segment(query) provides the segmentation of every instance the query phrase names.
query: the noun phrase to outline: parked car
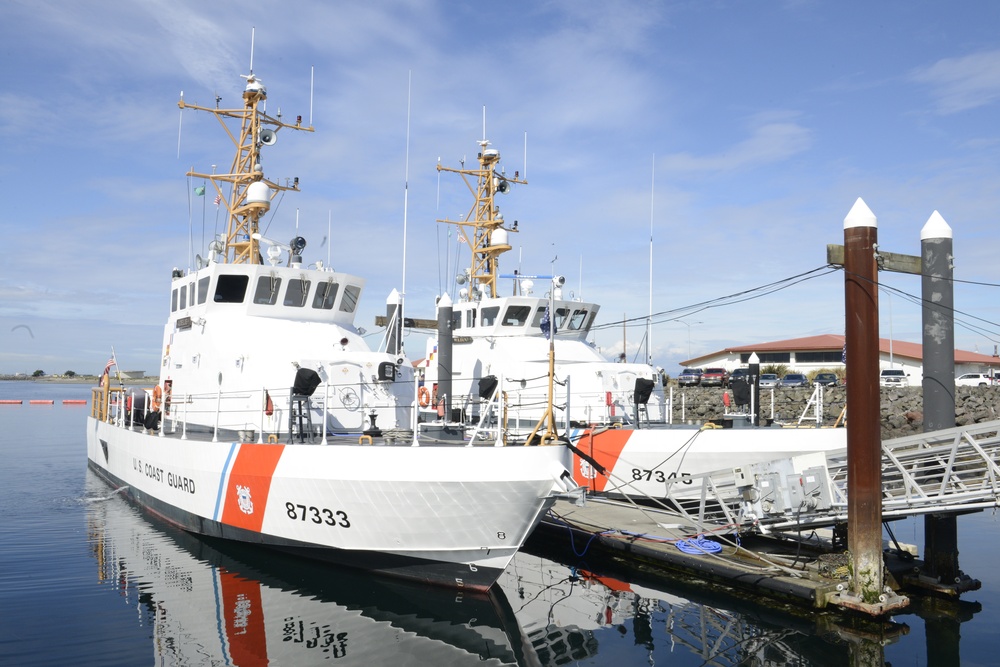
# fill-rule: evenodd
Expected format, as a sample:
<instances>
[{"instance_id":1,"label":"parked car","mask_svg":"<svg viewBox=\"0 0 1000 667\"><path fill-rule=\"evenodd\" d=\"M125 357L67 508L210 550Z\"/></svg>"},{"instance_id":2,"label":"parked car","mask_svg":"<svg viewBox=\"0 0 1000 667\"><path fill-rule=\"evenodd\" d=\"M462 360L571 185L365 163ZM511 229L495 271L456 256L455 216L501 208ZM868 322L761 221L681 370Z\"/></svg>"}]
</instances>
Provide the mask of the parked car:
<instances>
[{"instance_id":1,"label":"parked car","mask_svg":"<svg viewBox=\"0 0 1000 667\"><path fill-rule=\"evenodd\" d=\"M901 369L883 369L880 375L880 387L909 387L908 375Z\"/></svg>"},{"instance_id":2,"label":"parked car","mask_svg":"<svg viewBox=\"0 0 1000 667\"><path fill-rule=\"evenodd\" d=\"M981 373L967 373L956 378L955 383L956 386L987 386L991 384L991 378L989 375Z\"/></svg>"},{"instance_id":3,"label":"parked car","mask_svg":"<svg viewBox=\"0 0 1000 667\"><path fill-rule=\"evenodd\" d=\"M750 381L749 369L745 368L738 368L733 370L730 374L729 381L731 387L736 380L742 380L748 382Z\"/></svg>"},{"instance_id":4,"label":"parked car","mask_svg":"<svg viewBox=\"0 0 1000 667\"><path fill-rule=\"evenodd\" d=\"M794 373L790 373L782 377L779 383L779 386L784 387L803 387L808 386L808 379L804 374Z\"/></svg>"},{"instance_id":5,"label":"parked car","mask_svg":"<svg viewBox=\"0 0 1000 667\"><path fill-rule=\"evenodd\" d=\"M700 384L702 376L702 370L695 368L685 368L677 379L679 386L696 386Z\"/></svg>"},{"instance_id":6,"label":"parked car","mask_svg":"<svg viewBox=\"0 0 1000 667\"><path fill-rule=\"evenodd\" d=\"M774 387L778 385L779 381L777 374L769 373L760 374L759 385L762 388L769 388Z\"/></svg>"},{"instance_id":7,"label":"parked car","mask_svg":"<svg viewBox=\"0 0 1000 667\"><path fill-rule=\"evenodd\" d=\"M813 386L839 386L839 381L835 373L818 373L813 380Z\"/></svg>"},{"instance_id":8,"label":"parked car","mask_svg":"<svg viewBox=\"0 0 1000 667\"><path fill-rule=\"evenodd\" d=\"M714 386L727 387L730 379L729 372L724 368L715 367L711 368L706 368L702 374L701 381L701 386Z\"/></svg>"}]
</instances>

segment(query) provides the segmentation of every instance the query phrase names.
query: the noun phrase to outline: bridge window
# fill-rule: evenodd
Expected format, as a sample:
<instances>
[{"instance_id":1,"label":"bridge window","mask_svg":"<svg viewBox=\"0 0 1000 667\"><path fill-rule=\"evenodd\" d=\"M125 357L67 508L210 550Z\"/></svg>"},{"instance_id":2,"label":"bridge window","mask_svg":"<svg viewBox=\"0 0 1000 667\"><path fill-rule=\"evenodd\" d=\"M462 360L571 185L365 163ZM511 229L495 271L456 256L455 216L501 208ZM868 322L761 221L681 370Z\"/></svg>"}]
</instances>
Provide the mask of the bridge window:
<instances>
[{"instance_id":1,"label":"bridge window","mask_svg":"<svg viewBox=\"0 0 1000 667\"><path fill-rule=\"evenodd\" d=\"M329 280L329 281L318 283L316 292L314 296L312 307L318 309L332 309L337 296L339 284Z\"/></svg>"},{"instance_id":2,"label":"bridge window","mask_svg":"<svg viewBox=\"0 0 1000 667\"><path fill-rule=\"evenodd\" d=\"M507 309L502 319L502 326L515 326L519 327L526 324L531 313L531 307L526 305L510 305Z\"/></svg>"},{"instance_id":3,"label":"bridge window","mask_svg":"<svg viewBox=\"0 0 1000 667\"><path fill-rule=\"evenodd\" d=\"M277 301L277 296L282 282L281 278L274 276L259 276L253 301L255 304L270 305L274 305Z\"/></svg>"},{"instance_id":4,"label":"bridge window","mask_svg":"<svg viewBox=\"0 0 1000 667\"><path fill-rule=\"evenodd\" d=\"M466 328L474 328L476 325L476 315L477 311L473 308L466 311Z\"/></svg>"},{"instance_id":5,"label":"bridge window","mask_svg":"<svg viewBox=\"0 0 1000 667\"><path fill-rule=\"evenodd\" d=\"M481 325L484 327L493 326L499 313L499 306L492 306L490 307L482 308L481 321Z\"/></svg>"},{"instance_id":6,"label":"bridge window","mask_svg":"<svg viewBox=\"0 0 1000 667\"><path fill-rule=\"evenodd\" d=\"M206 303L210 279L209 275L198 280L198 286L197 303L202 304Z\"/></svg>"},{"instance_id":7,"label":"bridge window","mask_svg":"<svg viewBox=\"0 0 1000 667\"><path fill-rule=\"evenodd\" d=\"M310 281L298 279L290 279L288 285L282 305L296 307L303 307L306 302L311 283Z\"/></svg>"},{"instance_id":8,"label":"bridge window","mask_svg":"<svg viewBox=\"0 0 1000 667\"><path fill-rule=\"evenodd\" d=\"M179 303L178 308L181 310L185 309L187 306L186 302L187 290L188 289L186 285L180 287L179 292Z\"/></svg>"},{"instance_id":9,"label":"bridge window","mask_svg":"<svg viewBox=\"0 0 1000 667\"><path fill-rule=\"evenodd\" d=\"M570 318L568 326L568 330L578 330L583 328L588 319L587 316L589 312L585 309L576 309Z\"/></svg>"},{"instance_id":10,"label":"bridge window","mask_svg":"<svg viewBox=\"0 0 1000 667\"><path fill-rule=\"evenodd\" d=\"M361 288L355 285L350 285L345 287L342 300L340 307L340 311L349 313L354 312L355 309L359 300Z\"/></svg>"},{"instance_id":11,"label":"bridge window","mask_svg":"<svg viewBox=\"0 0 1000 667\"><path fill-rule=\"evenodd\" d=\"M249 281L249 277L245 275L227 275L223 274L218 277L215 293L213 299L217 303L242 303L246 295Z\"/></svg>"}]
</instances>

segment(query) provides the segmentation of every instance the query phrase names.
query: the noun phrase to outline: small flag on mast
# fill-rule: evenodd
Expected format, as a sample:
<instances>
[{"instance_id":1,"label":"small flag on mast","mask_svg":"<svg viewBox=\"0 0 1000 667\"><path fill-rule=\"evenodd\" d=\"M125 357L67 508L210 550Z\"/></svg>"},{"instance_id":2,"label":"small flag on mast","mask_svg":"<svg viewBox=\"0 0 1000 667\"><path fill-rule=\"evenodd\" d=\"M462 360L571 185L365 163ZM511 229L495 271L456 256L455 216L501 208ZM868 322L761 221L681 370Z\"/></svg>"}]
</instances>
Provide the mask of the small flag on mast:
<instances>
[{"instance_id":1,"label":"small flag on mast","mask_svg":"<svg viewBox=\"0 0 1000 667\"><path fill-rule=\"evenodd\" d=\"M540 322L540 328L546 339L550 339L550 335L556 335L556 328L550 317L550 311L547 306Z\"/></svg>"},{"instance_id":2,"label":"small flag on mast","mask_svg":"<svg viewBox=\"0 0 1000 667\"><path fill-rule=\"evenodd\" d=\"M197 196L204 196L206 190L205 186L198 186L194 188L194 194Z\"/></svg>"}]
</instances>

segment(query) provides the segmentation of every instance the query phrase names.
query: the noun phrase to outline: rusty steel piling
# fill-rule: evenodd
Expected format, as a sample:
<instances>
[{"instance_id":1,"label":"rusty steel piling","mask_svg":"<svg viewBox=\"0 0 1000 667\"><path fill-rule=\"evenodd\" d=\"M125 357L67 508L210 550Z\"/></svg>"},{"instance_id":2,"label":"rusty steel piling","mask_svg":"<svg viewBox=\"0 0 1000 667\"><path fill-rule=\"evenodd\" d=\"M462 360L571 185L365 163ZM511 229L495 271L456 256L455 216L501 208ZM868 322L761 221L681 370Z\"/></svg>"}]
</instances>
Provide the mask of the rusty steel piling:
<instances>
[{"instance_id":1,"label":"rusty steel piling","mask_svg":"<svg viewBox=\"0 0 1000 667\"><path fill-rule=\"evenodd\" d=\"M882 548L881 458L878 322L877 219L860 197L844 220L845 316L845 335L848 382L847 386L848 544L850 556L851 589L841 596L840 604L871 614L879 615L908 603L907 599L896 596L886 585Z\"/></svg>"}]
</instances>

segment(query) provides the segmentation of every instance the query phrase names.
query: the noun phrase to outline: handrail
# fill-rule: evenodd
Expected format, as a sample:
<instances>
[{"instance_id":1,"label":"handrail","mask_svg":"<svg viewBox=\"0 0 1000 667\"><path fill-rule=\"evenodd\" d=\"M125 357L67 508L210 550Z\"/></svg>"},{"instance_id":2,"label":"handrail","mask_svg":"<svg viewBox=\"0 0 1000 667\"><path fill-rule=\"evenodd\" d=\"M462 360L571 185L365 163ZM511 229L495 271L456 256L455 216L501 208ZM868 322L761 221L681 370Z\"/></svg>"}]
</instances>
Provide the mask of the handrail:
<instances>
[{"instance_id":1,"label":"handrail","mask_svg":"<svg viewBox=\"0 0 1000 667\"><path fill-rule=\"evenodd\" d=\"M736 527L744 531L765 533L786 530L809 530L845 521L847 504L847 457L846 448L824 454L810 454L669 480L665 484L664 498L689 520L701 526ZM1000 506L1000 420L882 441L882 517L889 519L932 513L959 513Z\"/></svg>"}]
</instances>

